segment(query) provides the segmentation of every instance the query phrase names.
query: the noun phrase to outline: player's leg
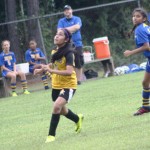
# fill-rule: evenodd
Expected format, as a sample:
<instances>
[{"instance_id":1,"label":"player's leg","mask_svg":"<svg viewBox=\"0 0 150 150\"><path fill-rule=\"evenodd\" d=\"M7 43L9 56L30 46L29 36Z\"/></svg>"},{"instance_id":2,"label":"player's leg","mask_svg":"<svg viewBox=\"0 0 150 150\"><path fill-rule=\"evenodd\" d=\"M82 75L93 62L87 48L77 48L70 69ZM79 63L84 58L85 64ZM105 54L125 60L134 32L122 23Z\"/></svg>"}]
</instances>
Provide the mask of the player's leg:
<instances>
[{"instance_id":1,"label":"player's leg","mask_svg":"<svg viewBox=\"0 0 150 150\"><path fill-rule=\"evenodd\" d=\"M8 71L4 72L7 74L5 75L6 77L11 79L11 86L12 92L12 96L17 96L16 89L16 74L13 72L6 72Z\"/></svg>"},{"instance_id":2,"label":"player's leg","mask_svg":"<svg viewBox=\"0 0 150 150\"><path fill-rule=\"evenodd\" d=\"M82 68L84 64L83 52L82 47L76 47L75 50L76 50L75 57L75 70L76 72L78 85L82 84L81 83L81 78L83 69Z\"/></svg>"},{"instance_id":3,"label":"player's leg","mask_svg":"<svg viewBox=\"0 0 150 150\"><path fill-rule=\"evenodd\" d=\"M30 94L30 92L28 90L26 77L25 73L19 71L17 72L18 74L19 77L20 75L22 87L23 89L23 93L26 94Z\"/></svg>"},{"instance_id":4,"label":"player's leg","mask_svg":"<svg viewBox=\"0 0 150 150\"><path fill-rule=\"evenodd\" d=\"M63 107L60 114L63 115L70 120L74 122L76 126L75 129L76 133L80 133L82 127L82 123L84 118L82 114L76 114L69 109L65 106L63 106Z\"/></svg>"},{"instance_id":5,"label":"player's leg","mask_svg":"<svg viewBox=\"0 0 150 150\"><path fill-rule=\"evenodd\" d=\"M46 143L50 142L55 141L55 135L56 134L50 133L54 131L51 131L54 125L55 127L56 129L56 124L57 124L57 126L59 121L60 115L53 115L53 112L52 114L50 124L48 136L45 142ZM52 89L52 98L53 102L55 102L59 96L59 94L61 90L57 89ZM56 132L56 130L55 128L55 131L53 132Z\"/></svg>"},{"instance_id":6,"label":"player's leg","mask_svg":"<svg viewBox=\"0 0 150 150\"><path fill-rule=\"evenodd\" d=\"M76 114L66 107L66 105L62 107L60 114L65 116L67 118L74 122L76 125L76 126L75 130L78 134L81 130L83 118L83 115L81 114L76 115L78 114ZM74 89L64 89L64 90L60 96L64 98L67 102L67 103L70 102L70 101L75 93L76 90Z\"/></svg>"},{"instance_id":7,"label":"player's leg","mask_svg":"<svg viewBox=\"0 0 150 150\"><path fill-rule=\"evenodd\" d=\"M146 70L142 84L143 88L142 97L142 107L140 108L139 109L134 115L137 116L138 115L142 115L142 114L150 112L149 100L150 94L150 65L149 60L146 67Z\"/></svg>"},{"instance_id":8,"label":"player's leg","mask_svg":"<svg viewBox=\"0 0 150 150\"><path fill-rule=\"evenodd\" d=\"M59 122L60 117L60 113L63 106L67 103L65 99L61 97L59 97L59 95L60 91L55 90L51 91L53 92L52 94L53 98L56 97L57 97L57 98L53 105L53 110L51 118L49 131L48 136L46 140L46 144L47 143L54 141L55 141L56 130Z\"/></svg>"},{"instance_id":9,"label":"player's leg","mask_svg":"<svg viewBox=\"0 0 150 150\"><path fill-rule=\"evenodd\" d=\"M45 90L49 89L47 78L46 74L44 72L41 78L43 82Z\"/></svg>"},{"instance_id":10,"label":"player's leg","mask_svg":"<svg viewBox=\"0 0 150 150\"><path fill-rule=\"evenodd\" d=\"M108 76L110 72L108 68L108 61L110 60L103 60L105 61L101 61L102 65L103 65L104 73L103 77L108 77Z\"/></svg>"}]
</instances>

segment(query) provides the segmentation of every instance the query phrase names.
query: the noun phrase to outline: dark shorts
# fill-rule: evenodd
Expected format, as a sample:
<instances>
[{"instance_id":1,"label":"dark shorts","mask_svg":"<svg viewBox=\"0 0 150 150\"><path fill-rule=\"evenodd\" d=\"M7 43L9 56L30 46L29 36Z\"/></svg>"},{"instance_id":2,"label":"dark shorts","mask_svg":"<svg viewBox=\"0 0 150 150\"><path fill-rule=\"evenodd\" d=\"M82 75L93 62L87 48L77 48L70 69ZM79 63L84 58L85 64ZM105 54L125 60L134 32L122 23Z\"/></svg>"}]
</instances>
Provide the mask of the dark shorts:
<instances>
[{"instance_id":1,"label":"dark shorts","mask_svg":"<svg viewBox=\"0 0 150 150\"><path fill-rule=\"evenodd\" d=\"M81 69L83 67L84 63L83 53L82 46L78 47L76 47L75 50L76 51L75 56L75 68Z\"/></svg>"},{"instance_id":2,"label":"dark shorts","mask_svg":"<svg viewBox=\"0 0 150 150\"><path fill-rule=\"evenodd\" d=\"M68 102L71 100L76 90L77 89L52 89L52 100L55 102L56 101L58 97L62 97Z\"/></svg>"}]
</instances>

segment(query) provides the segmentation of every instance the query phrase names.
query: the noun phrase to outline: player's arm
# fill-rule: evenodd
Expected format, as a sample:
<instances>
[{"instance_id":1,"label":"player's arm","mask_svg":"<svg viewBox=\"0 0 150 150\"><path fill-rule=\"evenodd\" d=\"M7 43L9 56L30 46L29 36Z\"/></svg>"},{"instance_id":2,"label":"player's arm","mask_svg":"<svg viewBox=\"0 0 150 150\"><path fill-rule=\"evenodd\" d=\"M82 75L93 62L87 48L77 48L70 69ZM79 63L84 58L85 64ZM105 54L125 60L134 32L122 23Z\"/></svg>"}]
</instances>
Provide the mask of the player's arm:
<instances>
[{"instance_id":1,"label":"player's arm","mask_svg":"<svg viewBox=\"0 0 150 150\"><path fill-rule=\"evenodd\" d=\"M31 57L28 51L26 51L25 56L25 58L26 62L27 62L31 65L36 65L36 63L31 61Z\"/></svg>"},{"instance_id":2,"label":"player's arm","mask_svg":"<svg viewBox=\"0 0 150 150\"><path fill-rule=\"evenodd\" d=\"M10 72L11 70L6 67L4 66L6 65L2 65L1 68L1 70L5 70Z\"/></svg>"},{"instance_id":3,"label":"player's arm","mask_svg":"<svg viewBox=\"0 0 150 150\"><path fill-rule=\"evenodd\" d=\"M39 54L37 58L36 56L36 60L45 60L46 59L44 54L41 50Z\"/></svg>"},{"instance_id":4,"label":"player's arm","mask_svg":"<svg viewBox=\"0 0 150 150\"><path fill-rule=\"evenodd\" d=\"M3 58L0 54L0 66L1 70L11 71L9 69L5 67Z\"/></svg>"},{"instance_id":5,"label":"player's arm","mask_svg":"<svg viewBox=\"0 0 150 150\"><path fill-rule=\"evenodd\" d=\"M73 33L80 29L80 25L79 24L75 24L77 25L74 25L70 27L66 27L67 30L71 33Z\"/></svg>"},{"instance_id":6,"label":"player's arm","mask_svg":"<svg viewBox=\"0 0 150 150\"><path fill-rule=\"evenodd\" d=\"M61 70L49 69L51 68L47 69L48 72L60 75L68 76L71 75L74 70L73 66L71 66L67 65L66 68L66 70Z\"/></svg>"},{"instance_id":7,"label":"player's arm","mask_svg":"<svg viewBox=\"0 0 150 150\"><path fill-rule=\"evenodd\" d=\"M13 67L13 71L16 72L17 72L16 68L16 64L14 62Z\"/></svg>"},{"instance_id":8,"label":"player's arm","mask_svg":"<svg viewBox=\"0 0 150 150\"><path fill-rule=\"evenodd\" d=\"M150 46L148 42L146 43L144 43L143 46L140 47L136 49L132 50L127 50L124 52L124 56L128 57L129 56L142 52L146 50L150 50Z\"/></svg>"},{"instance_id":9,"label":"player's arm","mask_svg":"<svg viewBox=\"0 0 150 150\"><path fill-rule=\"evenodd\" d=\"M78 17L75 19L75 24L73 26L67 27L65 28L68 30L72 33L73 33L80 29L82 25L81 19Z\"/></svg>"}]
</instances>

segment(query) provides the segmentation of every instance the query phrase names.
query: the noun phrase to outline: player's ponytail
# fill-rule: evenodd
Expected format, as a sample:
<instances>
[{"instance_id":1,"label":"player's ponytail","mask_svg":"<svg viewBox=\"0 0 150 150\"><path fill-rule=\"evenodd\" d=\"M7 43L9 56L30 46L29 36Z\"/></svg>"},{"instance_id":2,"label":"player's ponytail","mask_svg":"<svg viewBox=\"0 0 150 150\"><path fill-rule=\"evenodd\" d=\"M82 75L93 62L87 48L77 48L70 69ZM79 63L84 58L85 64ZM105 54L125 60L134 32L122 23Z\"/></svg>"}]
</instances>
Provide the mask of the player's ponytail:
<instances>
[{"instance_id":1,"label":"player's ponytail","mask_svg":"<svg viewBox=\"0 0 150 150\"><path fill-rule=\"evenodd\" d=\"M136 25L134 25L132 29L132 30L127 33L127 36L130 38L136 27Z\"/></svg>"}]
</instances>

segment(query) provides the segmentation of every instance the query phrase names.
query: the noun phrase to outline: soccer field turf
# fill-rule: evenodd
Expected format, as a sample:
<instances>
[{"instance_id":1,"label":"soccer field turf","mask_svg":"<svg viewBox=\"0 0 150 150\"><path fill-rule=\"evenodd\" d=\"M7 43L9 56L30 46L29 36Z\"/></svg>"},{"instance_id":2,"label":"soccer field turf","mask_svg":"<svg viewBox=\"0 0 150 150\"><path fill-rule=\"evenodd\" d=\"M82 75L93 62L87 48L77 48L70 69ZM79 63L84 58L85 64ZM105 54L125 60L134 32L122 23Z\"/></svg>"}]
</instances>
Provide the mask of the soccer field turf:
<instances>
[{"instance_id":1,"label":"soccer field turf","mask_svg":"<svg viewBox=\"0 0 150 150\"><path fill-rule=\"evenodd\" d=\"M142 150L150 150L150 114L146 114L142 116L134 117L133 114L137 108L141 106L141 93L142 89L141 82L142 81L144 72L102 79L90 80L79 86L73 99L68 105L75 113L84 113L83 131L79 134L74 133L74 123L62 116L57 130L56 142L45 144L45 140L48 132L50 118L52 109L51 94L51 90L45 91L35 92L29 95L21 95L17 97L12 97L0 99L0 150Z\"/></svg>"}]
</instances>

